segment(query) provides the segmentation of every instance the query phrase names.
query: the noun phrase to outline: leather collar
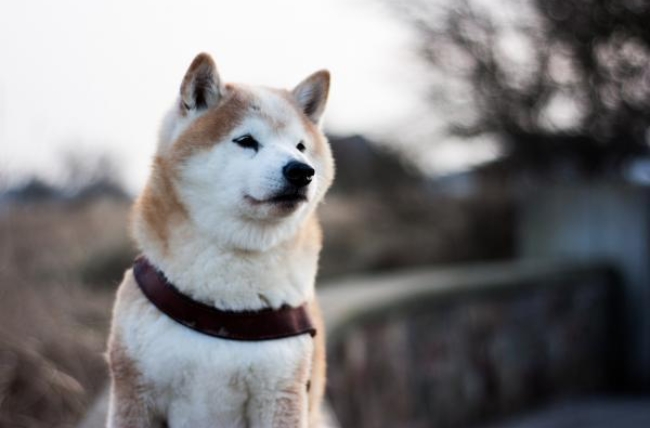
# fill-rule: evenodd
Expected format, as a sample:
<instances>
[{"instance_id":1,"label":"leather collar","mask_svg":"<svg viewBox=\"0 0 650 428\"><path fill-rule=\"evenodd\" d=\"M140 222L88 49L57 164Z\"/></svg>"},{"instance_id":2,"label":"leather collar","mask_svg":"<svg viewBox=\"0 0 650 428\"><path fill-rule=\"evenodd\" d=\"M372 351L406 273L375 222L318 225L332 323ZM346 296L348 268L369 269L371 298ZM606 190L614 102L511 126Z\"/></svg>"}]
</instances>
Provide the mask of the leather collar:
<instances>
[{"instance_id":1,"label":"leather collar","mask_svg":"<svg viewBox=\"0 0 650 428\"><path fill-rule=\"evenodd\" d=\"M162 312L182 325L204 334L225 339L244 341L256 341L277 339L301 335L307 333L315 337L316 331L306 309L306 304L296 308L285 306L277 310L269 309L254 311L224 311L197 301L182 293L166 279L163 273L158 270L143 256L139 256L134 262L133 271L137 283L145 296Z\"/></svg>"}]
</instances>

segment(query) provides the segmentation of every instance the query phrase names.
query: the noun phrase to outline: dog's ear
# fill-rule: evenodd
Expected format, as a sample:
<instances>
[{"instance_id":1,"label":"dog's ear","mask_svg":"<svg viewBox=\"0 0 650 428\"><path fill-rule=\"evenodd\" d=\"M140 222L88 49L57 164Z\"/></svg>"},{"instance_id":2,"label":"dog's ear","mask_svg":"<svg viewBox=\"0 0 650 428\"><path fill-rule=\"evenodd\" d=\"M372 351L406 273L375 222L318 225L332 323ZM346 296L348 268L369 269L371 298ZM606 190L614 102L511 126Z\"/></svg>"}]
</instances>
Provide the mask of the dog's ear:
<instances>
[{"instance_id":1,"label":"dog's ear","mask_svg":"<svg viewBox=\"0 0 650 428\"><path fill-rule=\"evenodd\" d=\"M186 111L206 109L217 105L222 97L222 87L215 63L209 54L203 53L199 53L192 62L187 71L183 79L180 90L181 102L181 109Z\"/></svg>"},{"instance_id":2,"label":"dog's ear","mask_svg":"<svg viewBox=\"0 0 650 428\"><path fill-rule=\"evenodd\" d=\"M320 70L311 75L301 82L293 89L292 93L298 104L306 116L313 122L318 124L321 117L324 111L328 96L330 83L330 73L326 70Z\"/></svg>"}]
</instances>

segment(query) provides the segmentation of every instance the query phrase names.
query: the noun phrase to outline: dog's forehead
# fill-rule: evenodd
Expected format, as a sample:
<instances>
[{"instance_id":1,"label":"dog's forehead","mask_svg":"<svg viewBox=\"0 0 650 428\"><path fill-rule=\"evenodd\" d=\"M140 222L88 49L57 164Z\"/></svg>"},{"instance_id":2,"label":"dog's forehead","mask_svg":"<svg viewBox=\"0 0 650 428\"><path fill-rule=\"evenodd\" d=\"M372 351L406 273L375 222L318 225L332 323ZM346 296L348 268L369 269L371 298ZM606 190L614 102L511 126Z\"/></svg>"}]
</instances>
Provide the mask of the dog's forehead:
<instances>
[{"instance_id":1,"label":"dog's forehead","mask_svg":"<svg viewBox=\"0 0 650 428\"><path fill-rule=\"evenodd\" d=\"M265 122L272 128L276 130L281 130L288 127L300 124L300 115L291 99L291 94L287 91L264 87L249 87L245 89L249 95L250 109L253 114L256 115Z\"/></svg>"}]
</instances>

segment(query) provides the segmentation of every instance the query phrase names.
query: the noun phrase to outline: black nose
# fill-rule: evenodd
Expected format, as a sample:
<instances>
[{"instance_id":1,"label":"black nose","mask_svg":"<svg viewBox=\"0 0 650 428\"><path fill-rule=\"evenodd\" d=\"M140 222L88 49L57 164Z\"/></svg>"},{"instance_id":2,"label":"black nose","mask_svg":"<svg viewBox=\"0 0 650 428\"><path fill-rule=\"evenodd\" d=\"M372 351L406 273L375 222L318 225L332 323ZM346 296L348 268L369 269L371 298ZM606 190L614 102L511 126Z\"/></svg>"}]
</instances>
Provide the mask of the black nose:
<instances>
[{"instance_id":1,"label":"black nose","mask_svg":"<svg viewBox=\"0 0 650 428\"><path fill-rule=\"evenodd\" d=\"M289 183L298 187L303 187L307 185L311 182L313 177L315 173L314 169L308 165L300 162L292 161L283 167L283 174Z\"/></svg>"}]
</instances>

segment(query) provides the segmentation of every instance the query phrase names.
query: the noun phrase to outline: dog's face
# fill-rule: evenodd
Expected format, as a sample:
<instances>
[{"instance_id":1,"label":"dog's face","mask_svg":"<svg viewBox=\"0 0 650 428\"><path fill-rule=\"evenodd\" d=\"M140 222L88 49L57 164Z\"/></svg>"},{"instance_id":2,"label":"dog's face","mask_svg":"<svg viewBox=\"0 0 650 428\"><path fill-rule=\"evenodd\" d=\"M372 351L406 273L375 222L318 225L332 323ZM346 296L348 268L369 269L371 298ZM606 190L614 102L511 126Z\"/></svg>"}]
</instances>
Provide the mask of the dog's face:
<instances>
[{"instance_id":1,"label":"dog's face","mask_svg":"<svg viewBox=\"0 0 650 428\"><path fill-rule=\"evenodd\" d=\"M333 162L329 146L319 127L319 121L325 106L329 85L329 74L324 71L313 74L291 91L236 85L222 85L213 62L209 56L202 54L195 59L184 78L179 101L167 117L161 133L159 156L165 158L175 190L190 219L201 231L234 246L249 249L263 249L294 233L321 200L333 180Z\"/></svg>"}]
</instances>

